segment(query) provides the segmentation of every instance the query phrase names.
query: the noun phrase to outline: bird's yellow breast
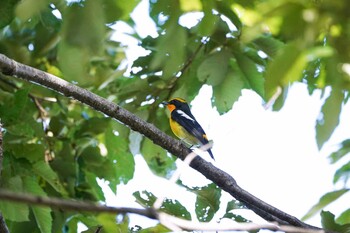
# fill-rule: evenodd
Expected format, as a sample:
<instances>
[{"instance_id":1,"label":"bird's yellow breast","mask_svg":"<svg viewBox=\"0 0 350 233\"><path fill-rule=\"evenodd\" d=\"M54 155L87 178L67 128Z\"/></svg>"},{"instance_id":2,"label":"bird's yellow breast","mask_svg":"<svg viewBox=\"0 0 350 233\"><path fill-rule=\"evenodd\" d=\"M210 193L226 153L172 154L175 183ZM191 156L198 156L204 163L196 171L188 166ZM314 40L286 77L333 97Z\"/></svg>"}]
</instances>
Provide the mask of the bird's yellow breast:
<instances>
[{"instance_id":1,"label":"bird's yellow breast","mask_svg":"<svg viewBox=\"0 0 350 233\"><path fill-rule=\"evenodd\" d=\"M171 129L176 136L180 139L192 146L193 145L199 145L200 143L200 141L196 138L190 134L179 124L175 121L170 118L170 125Z\"/></svg>"}]
</instances>

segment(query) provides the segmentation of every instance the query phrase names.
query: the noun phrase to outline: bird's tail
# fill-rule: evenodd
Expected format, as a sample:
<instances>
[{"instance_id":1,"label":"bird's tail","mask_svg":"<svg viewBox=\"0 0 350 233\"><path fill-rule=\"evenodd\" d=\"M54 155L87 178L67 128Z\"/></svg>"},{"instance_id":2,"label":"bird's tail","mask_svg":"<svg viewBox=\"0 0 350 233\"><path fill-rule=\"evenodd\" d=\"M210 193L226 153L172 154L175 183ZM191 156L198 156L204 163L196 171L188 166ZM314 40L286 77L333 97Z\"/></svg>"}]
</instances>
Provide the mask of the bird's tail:
<instances>
[{"instance_id":1,"label":"bird's tail","mask_svg":"<svg viewBox=\"0 0 350 233\"><path fill-rule=\"evenodd\" d=\"M212 159L215 160L215 159L211 150L212 149L209 149L207 150Z\"/></svg>"}]
</instances>

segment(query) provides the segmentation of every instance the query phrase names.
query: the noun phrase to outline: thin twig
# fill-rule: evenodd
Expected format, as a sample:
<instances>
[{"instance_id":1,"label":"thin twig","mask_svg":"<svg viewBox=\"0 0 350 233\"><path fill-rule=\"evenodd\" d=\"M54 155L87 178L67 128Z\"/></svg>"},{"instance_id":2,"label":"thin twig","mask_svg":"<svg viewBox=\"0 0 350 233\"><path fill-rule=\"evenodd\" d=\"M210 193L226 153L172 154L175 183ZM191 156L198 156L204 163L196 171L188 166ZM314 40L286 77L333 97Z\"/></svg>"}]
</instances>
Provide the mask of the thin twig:
<instances>
[{"instance_id":1,"label":"thin twig","mask_svg":"<svg viewBox=\"0 0 350 233\"><path fill-rule=\"evenodd\" d=\"M60 198L51 198L40 196L35 196L28 194L11 192L6 190L0 189L0 199L3 200L28 204L46 206L62 210L78 211L82 211L100 213L102 212L105 213L124 214L129 213L141 215L153 219L157 219L157 215L156 212L149 208L147 209L143 209L123 207L112 207L100 205L97 205L93 203L89 203L80 201L59 199Z\"/></svg>"}]
</instances>

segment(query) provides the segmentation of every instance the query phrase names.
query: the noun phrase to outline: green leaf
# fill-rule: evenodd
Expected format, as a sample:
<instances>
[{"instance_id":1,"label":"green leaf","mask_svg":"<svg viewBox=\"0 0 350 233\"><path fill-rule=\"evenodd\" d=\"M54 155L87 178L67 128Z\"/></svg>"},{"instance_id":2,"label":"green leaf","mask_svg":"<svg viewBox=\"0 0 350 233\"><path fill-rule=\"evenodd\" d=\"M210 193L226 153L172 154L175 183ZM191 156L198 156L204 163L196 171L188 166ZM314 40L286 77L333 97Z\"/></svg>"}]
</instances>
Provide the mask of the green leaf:
<instances>
[{"instance_id":1,"label":"green leaf","mask_svg":"<svg viewBox=\"0 0 350 233\"><path fill-rule=\"evenodd\" d=\"M350 190L348 189L343 189L339 190L327 193L320 198L319 202L315 205L307 212L305 216L302 217L303 222L304 221L310 218L320 211L325 207L336 200L344 194Z\"/></svg>"},{"instance_id":2,"label":"green leaf","mask_svg":"<svg viewBox=\"0 0 350 233\"><path fill-rule=\"evenodd\" d=\"M67 192L63 186L60 182L58 177L57 175L47 163L43 161L36 162L38 163L33 164L33 172L42 178L46 181L58 192L63 196L67 196L68 195Z\"/></svg>"},{"instance_id":3,"label":"green leaf","mask_svg":"<svg viewBox=\"0 0 350 233\"><path fill-rule=\"evenodd\" d=\"M157 225L152 227L146 228L139 230L135 231L138 233L166 233L170 232L170 230L161 224L157 224Z\"/></svg>"},{"instance_id":4,"label":"green leaf","mask_svg":"<svg viewBox=\"0 0 350 233\"><path fill-rule=\"evenodd\" d=\"M31 206L38 227L42 233L51 232L52 226L52 222L53 220L51 214L51 208L47 207L45 207ZM40 196L42 196L46 197L47 196L43 189L39 185L37 180L35 180L35 177L31 177L27 176L23 178L24 190L29 193Z\"/></svg>"},{"instance_id":5,"label":"green leaf","mask_svg":"<svg viewBox=\"0 0 350 233\"><path fill-rule=\"evenodd\" d=\"M341 178L342 179L344 184L346 184L350 177L350 162L348 162L338 169L337 170L334 175L333 182L334 184L338 182Z\"/></svg>"},{"instance_id":6,"label":"green leaf","mask_svg":"<svg viewBox=\"0 0 350 233\"><path fill-rule=\"evenodd\" d=\"M221 84L227 75L228 71L230 57L233 55L228 51L229 50L223 49L222 50L214 52L205 59L198 68L197 73L198 78L201 82L205 82L210 85L215 86Z\"/></svg>"},{"instance_id":7,"label":"green leaf","mask_svg":"<svg viewBox=\"0 0 350 233\"><path fill-rule=\"evenodd\" d=\"M321 214L321 218L322 228L323 228L329 231L341 233L348 233L350 230L350 224L345 224L343 225L336 223L334 214L328 211L322 211Z\"/></svg>"},{"instance_id":8,"label":"green leaf","mask_svg":"<svg viewBox=\"0 0 350 233\"><path fill-rule=\"evenodd\" d=\"M116 172L115 182L111 182L110 186L112 190L115 190L115 185L121 183L127 184L126 183L133 178L135 169L135 161L133 156L130 152L129 147L129 141L128 139L130 130L123 125L119 124L114 124L114 130L117 131L118 137L109 128L105 133L105 144L108 152L107 157L110 163L115 166Z\"/></svg>"},{"instance_id":9,"label":"green leaf","mask_svg":"<svg viewBox=\"0 0 350 233\"><path fill-rule=\"evenodd\" d=\"M240 202L236 200L232 200L227 203L226 212L228 212L232 210L241 209L247 209L247 207L243 204Z\"/></svg>"},{"instance_id":10,"label":"green leaf","mask_svg":"<svg viewBox=\"0 0 350 233\"><path fill-rule=\"evenodd\" d=\"M215 9L215 1L211 0L205 0L207 1L202 1L202 5L204 14L204 16L199 24L198 33L202 36L209 36L214 32L217 25L217 23L219 19L218 15L214 15L213 13L213 9Z\"/></svg>"},{"instance_id":11,"label":"green leaf","mask_svg":"<svg viewBox=\"0 0 350 233\"><path fill-rule=\"evenodd\" d=\"M165 27L166 32L158 38L158 42L156 46L156 51L155 55L149 67L154 70L158 70L162 71L162 77L165 79L173 78L180 69L183 64L185 60L185 54L186 48L187 36L186 32L184 28L178 25L178 18L181 12L180 11L178 1L169 1L169 9L171 9L170 13L169 18L166 22Z\"/></svg>"},{"instance_id":12,"label":"green leaf","mask_svg":"<svg viewBox=\"0 0 350 233\"><path fill-rule=\"evenodd\" d=\"M16 16L22 20L24 22L31 18L32 17L39 14L45 8L47 4L46 0L23 0L17 5L16 12Z\"/></svg>"},{"instance_id":13,"label":"green leaf","mask_svg":"<svg viewBox=\"0 0 350 233\"><path fill-rule=\"evenodd\" d=\"M8 144L8 149L12 151L13 155L17 158L24 158L30 161L31 162L35 162L44 159L45 153L45 149L43 145L44 144L27 144L21 143L23 144Z\"/></svg>"},{"instance_id":14,"label":"green leaf","mask_svg":"<svg viewBox=\"0 0 350 233\"><path fill-rule=\"evenodd\" d=\"M349 224L350 222L350 209L347 209L347 210L340 214L341 215L337 218L336 222L340 224Z\"/></svg>"},{"instance_id":15,"label":"green leaf","mask_svg":"<svg viewBox=\"0 0 350 233\"><path fill-rule=\"evenodd\" d=\"M97 216L98 223L99 221L100 225L102 225L103 232L109 233L122 232L119 228L117 224L116 223L116 218L115 214L106 213L102 213Z\"/></svg>"},{"instance_id":16,"label":"green leaf","mask_svg":"<svg viewBox=\"0 0 350 233\"><path fill-rule=\"evenodd\" d=\"M341 90L337 89L338 88L333 87L329 97L326 100L323 106L322 105L321 113L322 115L318 118L316 126L316 137L318 148L321 149L325 142L328 140L339 123L339 118L342 107L343 99L344 99L344 95Z\"/></svg>"},{"instance_id":17,"label":"green leaf","mask_svg":"<svg viewBox=\"0 0 350 233\"><path fill-rule=\"evenodd\" d=\"M264 97L264 85L265 81L262 72L258 71L258 68L256 64L248 57L244 54L239 51L234 51L234 57L236 58L237 64L243 74L246 81L249 85L249 87L262 97Z\"/></svg>"},{"instance_id":18,"label":"green leaf","mask_svg":"<svg viewBox=\"0 0 350 233\"><path fill-rule=\"evenodd\" d=\"M80 127L75 133L75 137L77 138L85 136L92 136L104 133L109 125L111 121L109 118L104 118L92 117L94 118L90 118L84 121L83 122Z\"/></svg>"},{"instance_id":19,"label":"green leaf","mask_svg":"<svg viewBox=\"0 0 350 233\"><path fill-rule=\"evenodd\" d=\"M238 30L239 31L241 31L242 25L242 23L240 19L237 15L233 10L228 1L217 1L216 3L218 11L226 16L235 26Z\"/></svg>"},{"instance_id":20,"label":"green leaf","mask_svg":"<svg viewBox=\"0 0 350 233\"><path fill-rule=\"evenodd\" d=\"M14 16L14 11L16 4L20 1L18 0L2 0L0 3L0 16L1 14L0 23L0 29L1 29L11 22L13 20Z\"/></svg>"},{"instance_id":21,"label":"green leaf","mask_svg":"<svg viewBox=\"0 0 350 233\"><path fill-rule=\"evenodd\" d=\"M189 212L179 201L166 198L163 202L161 208L160 206L160 210L171 215L188 220L191 220L191 215ZM133 193L133 195L136 199L138 203L145 207L149 208L152 207L157 198L155 197L153 193L146 191L138 191Z\"/></svg>"},{"instance_id":22,"label":"green leaf","mask_svg":"<svg viewBox=\"0 0 350 233\"><path fill-rule=\"evenodd\" d=\"M234 103L241 96L241 92L244 86L244 82L242 79L242 75L238 67L233 64L232 69L228 72L227 76L223 81L222 83L218 85L213 87L213 98L212 105L216 107L219 114L223 114L229 112L227 111L231 110Z\"/></svg>"},{"instance_id":23,"label":"green leaf","mask_svg":"<svg viewBox=\"0 0 350 233\"><path fill-rule=\"evenodd\" d=\"M284 45L282 41L276 39L271 36L266 36L264 35L254 40L253 43L258 46L258 48L268 55L269 57L273 57L282 49L283 45Z\"/></svg>"},{"instance_id":24,"label":"green leaf","mask_svg":"<svg viewBox=\"0 0 350 233\"><path fill-rule=\"evenodd\" d=\"M192 219L191 216L190 212L186 209L186 207L181 204L178 200L165 199L160 209L166 213L183 219L190 220Z\"/></svg>"},{"instance_id":25,"label":"green leaf","mask_svg":"<svg viewBox=\"0 0 350 233\"><path fill-rule=\"evenodd\" d=\"M227 218L233 220L233 221L243 223L250 222L252 222L248 220L240 215L231 213L225 213L225 215L221 218Z\"/></svg>"},{"instance_id":26,"label":"green leaf","mask_svg":"<svg viewBox=\"0 0 350 233\"><path fill-rule=\"evenodd\" d=\"M340 149L334 152L329 155L330 162L333 164L340 160L341 159L350 152L350 139L345 139L340 145Z\"/></svg>"},{"instance_id":27,"label":"green leaf","mask_svg":"<svg viewBox=\"0 0 350 233\"><path fill-rule=\"evenodd\" d=\"M139 191L134 192L133 195L136 199L136 202L143 206L148 208L153 206L154 202L156 201L156 197L150 192L144 190L144 191L141 192Z\"/></svg>"},{"instance_id":28,"label":"green leaf","mask_svg":"<svg viewBox=\"0 0 350 233\"><path fill-rule=\"evenodd\" d=\"M29 209L28 205L11 202L4 201L0 201L0 209L2 214L4 218L11 221L18 222L29 221ZM20 176L14 176L8 180L6 185L5 187L12 191L19 193L23 193L23 184L22 180Z\"/></svg>"},{"instance_id":29,"label":"green leaf","mask_svg":"<svg viewBox=\"0 0 350 233\"><path fill-rule=\"evenodd\" d=\"M195 206L195 210L197 217L198 220L202 222L209 222L214 216L214 215L218 210L220 206L221 189L216 186L217 185L213 183L205 187L199 188L194 189L193 192L196 193L197 197Z\"/></svg>"},{"instance_id":30,"label":"green leaf","mask_svg":"<svg viewBox=\"0 0 350 233\"><path fill-rule=\"evenodd\" d=\"M130 13L133 11L136 6L141 1L135 0L132 1L126 0L115 1L111 0L104 0L103 3L103 8L106 19L106 23L112 23L118 20L123 20L127 21L130 17Z\"/></svg>"},{"instance_id":31,"label":"green leaf","mask_svg":"<svg viewBox=\"0 0 350 233\"><path fill-rule=\"evenodd\" d=\"M141 152L150 169L156 174L163 177L169 177L171 173L176 167L175 162L175 158L170 156L164 149L155 144L150 140L148 138L144 138L141 148Z\"/></svg>"}]
</instances>

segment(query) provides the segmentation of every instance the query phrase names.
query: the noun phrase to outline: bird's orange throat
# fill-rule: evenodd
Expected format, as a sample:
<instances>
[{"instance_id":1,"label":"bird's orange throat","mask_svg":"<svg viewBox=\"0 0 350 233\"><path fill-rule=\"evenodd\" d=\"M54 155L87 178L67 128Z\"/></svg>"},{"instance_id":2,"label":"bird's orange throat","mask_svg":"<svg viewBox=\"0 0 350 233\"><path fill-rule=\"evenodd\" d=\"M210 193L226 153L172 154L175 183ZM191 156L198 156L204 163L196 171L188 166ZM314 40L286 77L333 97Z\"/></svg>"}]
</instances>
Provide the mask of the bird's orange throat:
<instances>
[{"instance_id":1,"label":"bird's orange throat","mask_svg":"<svg viewBox=\"0 0 350 233\"><path fill-rule=\"evenodd\" d=\"M176 108L174 104L168 104L167 107L170 112L171 112Z\"/></svg>"}]
</instances>

